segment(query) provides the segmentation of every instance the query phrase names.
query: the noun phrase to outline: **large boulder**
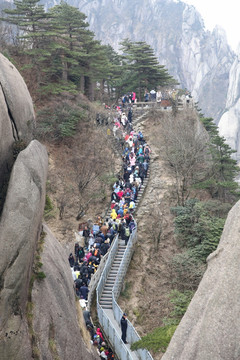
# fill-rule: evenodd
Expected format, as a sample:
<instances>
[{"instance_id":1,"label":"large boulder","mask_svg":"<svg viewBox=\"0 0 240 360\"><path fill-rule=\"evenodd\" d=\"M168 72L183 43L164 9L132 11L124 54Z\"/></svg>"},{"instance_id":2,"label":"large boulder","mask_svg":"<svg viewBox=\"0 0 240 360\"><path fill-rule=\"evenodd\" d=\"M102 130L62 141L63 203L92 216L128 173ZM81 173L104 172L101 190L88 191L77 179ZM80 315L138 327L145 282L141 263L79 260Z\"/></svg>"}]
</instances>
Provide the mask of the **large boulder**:
<instances>
[{"instance_id":1,"label":"large boulder","mask_svg":"<svg viewBox=\"0 0 240 360\"><path fill-rule=\"evenodd\" d=\"M32 138L32 132L34 124L34 111L31 97L22 76L11 62L0 53L0 137L0 189L6 174L8 173L12 163L12 146L15 141L22 140L28 144Z\"/></svg>"},{"instance_id":2,"label":"large boulder","mask_svg":"<svg viewBox=\"0 0 240 360\"><path fill-rule=\"evenodd\" d=\"M239 239L240 227L240 200L232 209L228 216L220 242L216 251L209 255L208 260L208 266L206 271L197 291L192 300L181 322L175 332L168 348L161 360L201 360L205 359L218 360L240 360L240 266L239 262L240 256L240 243Z\"/></svg>"},{"instance_id":3,"label":"large boulder","mask_svg":"<svg viewBox=\"0 0 240 360\"><path fill-rule=\"evenodd\" d=\"M44 234L44 245L42 255L41 253L42 270L46 275L45 279L41 281L35 281L32 293L32 301L34 305L33 318L33 330L37 339L38 348L41 359L54 359L55 357L60 359L87 360L99 359L99 356L91 351L90 336L86 329L84 321L81 322L82 311L78 301L76 301L72 275L68 261L68 255L45 224L43 228ZM83 340L84 332L88 345L88 349Z\"/></svg>"},{"instance_id":4,"label":"large boulder","mask_svg":"<svg viewBox=\"0 0 240 360\"><path fill-rule=\"evenodd\" d=\"M0 349L1 359L31 359L31 348L25 316L28 297L28 292L32 268L34 254L42 226L42 219L45 202L45 186L47 177L48 161L47 150L37 141L35 140L30 143L28 147L20 153L13 167L9 183L8 190L0 222L0 335Z\"/></svg>"}]
</instances>

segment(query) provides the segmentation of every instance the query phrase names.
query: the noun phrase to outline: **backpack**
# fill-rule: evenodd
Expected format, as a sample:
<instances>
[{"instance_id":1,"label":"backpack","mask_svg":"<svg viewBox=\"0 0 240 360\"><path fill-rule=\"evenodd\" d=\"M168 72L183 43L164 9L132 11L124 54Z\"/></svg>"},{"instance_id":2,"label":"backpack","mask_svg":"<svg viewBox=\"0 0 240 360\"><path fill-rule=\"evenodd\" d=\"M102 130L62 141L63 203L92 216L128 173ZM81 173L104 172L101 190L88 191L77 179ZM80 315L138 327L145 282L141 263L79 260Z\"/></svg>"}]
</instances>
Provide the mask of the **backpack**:
<instances>
[{"instance_id":1,"label":"backpack","mask_svg":"<svg viewBox=\"0 0 240 360\"><path fill-rule=\"evenodd\" d=\"M126 227L125 230L125 236L128 236L126 237L130 236L130 231L129 227Z\"/></svg>"},{"instance_id":2,"label":"backpack","mask_svg":"<svg viewBox=\"0 0 240 360\"><path fill-rule=\"evenodd\" d=\"M132 220L129 224L129 228L132 230L135 229L135 224Z\"/></svg>"}]
</instances>

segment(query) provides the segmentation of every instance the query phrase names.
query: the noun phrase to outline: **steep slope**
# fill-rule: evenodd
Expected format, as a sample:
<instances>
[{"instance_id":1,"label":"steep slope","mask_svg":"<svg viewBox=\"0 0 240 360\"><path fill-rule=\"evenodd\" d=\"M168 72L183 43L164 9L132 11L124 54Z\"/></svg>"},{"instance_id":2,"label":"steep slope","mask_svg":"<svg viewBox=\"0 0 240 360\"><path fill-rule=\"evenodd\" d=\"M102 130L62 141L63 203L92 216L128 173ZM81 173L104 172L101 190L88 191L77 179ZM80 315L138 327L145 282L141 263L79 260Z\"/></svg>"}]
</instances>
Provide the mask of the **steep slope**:
<instances>
[{"instance_id":1,"label":"steep slope","mask_svg":"<svg viewBox=\"0 0 240 360\"><path fill-rule=\"evenodd\" d=\"M233 149L237 150L236 158L239 162L240 156L240 143L239 139L240 129L240 125L239 121L240 117L240 47L238 50L238 55L235 59L230 71L229 80L229 87L227 97L226 112L222 116L220 120L218 125L220 134L225 137L228 143Z\"/></svg>"},{"instance_id":2,"label":"steep slope","mask_svg":"<svg viewBox=\"0 0 240 360\"><path fill-rule=\"evenodd\" d=\"M20 140L24 140L27 146L32 137L32 132L34 124L34 113L32 101L26 85L23 79L15 67L7 58L0 54L0 134L1 138L0 147L0 189L12 165L13 157L13 151L12 151L14 142Z\"/></svg>"},{"instance_id":3,"label":"steep slope","mask_svg":"<svg viewBox=\"0 0 240 360\"><path fill-rule=\"evenodd\" d=\"M33 312L33 330L37 339L36 342L38 346L41 359L66 359L83 360L87 359L91 360L100 358L92 352L89 333L85 330L87 334L84 339L88 340L88 349L83 340L85 324L79 322L78 318L83 311L80 309L76 310L76 305L80 306L76 300L71 271L67 260L67 254L46 225L42 228L45 234L44 239L44 247L41 255L42 269L46 275L45 281L35 282L32 292ZM80 330L80 326L84 327Z\"/></svg>"},{"instance_id":4,"label":"steep slope","mask_svg":"<svg viewBox=\"0 0 240 360\"><path fill-rule=\"evenodd\" d=\"M229 213L219 245L216 251L211 254L208 258L208 267L196 293L175 333L167 350L162 359L166 360L171 359L183 360L222 359L231 359L236 360L240 358L240 348L239 344L240 334L240 319L239 315L240 311L239 298L240 294L239 275L239 258L240 254L239 239L239 230L240 202L238 202Z\"/></svg>"},{"instance_id":5,"label":"steep slope","mask_svg":"<svg viewBox=\"0 0 240 360\"><path fill-rule=\"evenodd\" d=\"M35 140L23 151L19 155L13 167L9 184L8 191L2 214L0 221L0 294L0 311L1 315L0 324L0 353L3 359L30 359L32 350L29 338L26 316L26 307L28 295L28 289L30 282L32 266L36 245L41 229L42 216L45 203L45 187L47 176L48 159L46 150L39 142Z\"/></svg>"},{"instance_id":6,"label":"steep slope","mask_svg":"<svg viewBox=\"0 0 240 360\"><path fill-rule=\"evenodd\" d=\"M30 359L86 359L92 360L100 357L91 352L89 335L86 330L84 321L81 322L81 309L76 309L75 294L73 288L73 281L65 252L62 247L46 227L45 231L47 234L42 244L42 220L46 197L46 184L48 172L48 156L46 148L36 140L31 141L34 122L33 104L26 85L18 71L5 57L0 54L0 187L1 192L3 181L7 189L6 198L0 200L3 210L0 217L0 356L2 360L13 359L17 360ZM20 151L13 165L13 145L23 140L24 150ZM46 280L44 280L44 273L41 269L45 271ZM42 254L39 249L41 243ZM84 337L88 345L84 344Z\"/></svg>"}]
</instances>

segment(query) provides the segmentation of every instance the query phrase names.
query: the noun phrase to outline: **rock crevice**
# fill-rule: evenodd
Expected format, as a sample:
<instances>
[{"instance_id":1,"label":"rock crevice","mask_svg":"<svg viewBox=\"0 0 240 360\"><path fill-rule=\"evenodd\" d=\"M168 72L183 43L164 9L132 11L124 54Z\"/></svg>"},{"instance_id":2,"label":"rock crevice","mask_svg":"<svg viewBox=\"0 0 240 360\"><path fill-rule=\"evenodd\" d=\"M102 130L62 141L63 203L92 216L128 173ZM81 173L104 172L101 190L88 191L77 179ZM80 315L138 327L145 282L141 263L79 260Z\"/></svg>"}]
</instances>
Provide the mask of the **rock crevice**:
<instances>
[{"instance_id":1,"label":"rock crevice","mask_svg":"<svg viewBox=\"0 0 240 360\"><path fill-rule=\"evenodd\" d=\"M11 123L12 130L12 134L15 141L20 140L18 132L17 126L12 114L10 107L8 105L7 99L5 93L4 94L4 89L0 81L0 86L2 90L2 91L5 101L7 108L8 115Z\"/></svg>"}]
</instances>

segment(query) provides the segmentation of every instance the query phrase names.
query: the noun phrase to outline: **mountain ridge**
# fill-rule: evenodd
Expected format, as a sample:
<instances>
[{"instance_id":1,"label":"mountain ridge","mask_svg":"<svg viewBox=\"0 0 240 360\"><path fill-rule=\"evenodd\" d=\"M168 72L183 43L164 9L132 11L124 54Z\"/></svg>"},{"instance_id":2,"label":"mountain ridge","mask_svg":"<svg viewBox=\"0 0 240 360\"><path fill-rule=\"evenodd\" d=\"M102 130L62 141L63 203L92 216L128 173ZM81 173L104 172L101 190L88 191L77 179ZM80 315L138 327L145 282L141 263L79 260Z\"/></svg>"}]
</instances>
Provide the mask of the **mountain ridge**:
<instances>
[{"instance_id":1,"label":"mountain ridge","mask_svg":"<svg viewBox=\"0 0 240 360\"><path fill-rule=\"evenodd\" d=\"M186 4L182 1L170 0L147 0L143 3L139 0L133 0L130 6L127 0L94 0L89 1L83 0L67 0L68 4L76 7L87 16L90 28L95 34L96 38L104 44L110 44L115 50L119 51L121 41L126 38L136 41L144 41L152 47L160 63L166 67L171 75L179 81L181 88L189 90L203 113L207 117L212 117L216 123L220 125L220 131L230 145L238 152L235 158L240 158L240 147L238 140L240 129L238 131L238 117L240 110L237 105L240 95L240 91L235 70L238 57L228 44L225 31L217 25L212 31L206 29L203 18L193 5ZM55 5L59 4L61 0L41 0L46 10ZM238 132L233 131L229 134L229 122L234 125ZM233 102L231 89L235 89ZM4 0L0 0L1 5Z\"/></svg>"},{"instance_id":2,"label":"mountain ridge","mask_svg":"<svg viewBox=\"0 0 240 360\"><path fill-rule=\"evenodd\" d=\"M120 41L125 38L129 38L134 41L145 41L153 48L160 63L166 66L169 71L180 83L182 88L187 88L199 103L205 115L213 117L217 123L225 111L229 80L229 73L236 56L228 44L224 30L217 26L211 32L205 29L204 21L200 14L193 5L189 5L181 1L165 0L147 0L143 3L139 0L134 0L131 5L125 0L114 0L110 1L102 0L91 1L79 0L67 0L68 4L76 7L87 16L87 20L97 39L101 40L103 44L109 44L118 52ZM61 1L43 0L46 10Z\"/></svg>"}]
</instances>

